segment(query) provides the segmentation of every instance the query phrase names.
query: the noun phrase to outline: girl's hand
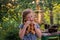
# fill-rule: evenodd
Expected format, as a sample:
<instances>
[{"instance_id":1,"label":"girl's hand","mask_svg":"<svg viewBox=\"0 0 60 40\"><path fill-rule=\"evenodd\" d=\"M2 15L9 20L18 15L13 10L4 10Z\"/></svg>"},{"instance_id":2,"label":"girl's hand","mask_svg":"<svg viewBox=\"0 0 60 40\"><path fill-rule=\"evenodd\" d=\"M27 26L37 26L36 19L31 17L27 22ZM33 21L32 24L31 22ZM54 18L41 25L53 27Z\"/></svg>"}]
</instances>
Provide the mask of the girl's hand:
<instances>
[{"instance_id":1,"label":"girl's hand","mask_svg":"<svg viewBox=\"0 0 60 40\"><path fill-rule=\"evenodd\" d=\"M26 27L27 28L31 22L30 21L26 21L24 25L24 27Z\"/></svg>"},{"instance_id":2,"label":"girl's hand","mask_svg":"<svg viewBox=\"0 0 60 40\"><path fill-rule=\"evenodd\" d=\"M32 24L36 25L37 23L33 21Z\"/></svg>"},{"instance_id":3,"label":"girl's hand","mask_svg":"<svg viewBox=\"0 0 60 40\"><path fill-rule=\"evenodd\" d=\"M31 24L35 24L34 25L35 28L37 23L35 21L34 20Z\"/></svg>"}]
</instances>

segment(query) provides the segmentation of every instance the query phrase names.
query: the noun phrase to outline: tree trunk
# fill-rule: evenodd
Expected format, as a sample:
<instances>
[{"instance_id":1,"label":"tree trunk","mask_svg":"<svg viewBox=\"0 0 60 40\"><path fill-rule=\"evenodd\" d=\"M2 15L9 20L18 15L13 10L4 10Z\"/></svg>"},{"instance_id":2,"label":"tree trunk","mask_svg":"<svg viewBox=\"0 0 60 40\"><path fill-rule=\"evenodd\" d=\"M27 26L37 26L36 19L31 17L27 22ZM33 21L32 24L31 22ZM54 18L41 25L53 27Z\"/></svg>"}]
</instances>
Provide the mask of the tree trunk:
<instances>
[{"instance_id":1,"label":"tree trunk","mask_svg":"<svg viewBox=\"0 0 60 40\"><path fill-rule=\"evenodd\" d=\"M53 24L53 14L51 9L50 12L50 24Z\"/></svg>"}]
</instances>

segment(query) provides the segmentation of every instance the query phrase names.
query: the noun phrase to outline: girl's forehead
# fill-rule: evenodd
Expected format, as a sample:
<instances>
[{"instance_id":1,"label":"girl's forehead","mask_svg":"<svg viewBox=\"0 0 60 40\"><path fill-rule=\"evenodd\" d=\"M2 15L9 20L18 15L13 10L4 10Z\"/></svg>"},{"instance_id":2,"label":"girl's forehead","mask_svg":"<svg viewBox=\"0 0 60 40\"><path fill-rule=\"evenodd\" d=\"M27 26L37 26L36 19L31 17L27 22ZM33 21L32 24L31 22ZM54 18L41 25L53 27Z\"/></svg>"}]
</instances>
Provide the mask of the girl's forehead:
<instances>
[{"instance_id":1,"label":"girl's forehead","mask_svg":"<svg viewBox=\"0 0 60 40\"><path fill-rule=\"evenodd\" d=\"M35 16L35 13L30 13L26 16Z\"/></svg>"}]
</instances>

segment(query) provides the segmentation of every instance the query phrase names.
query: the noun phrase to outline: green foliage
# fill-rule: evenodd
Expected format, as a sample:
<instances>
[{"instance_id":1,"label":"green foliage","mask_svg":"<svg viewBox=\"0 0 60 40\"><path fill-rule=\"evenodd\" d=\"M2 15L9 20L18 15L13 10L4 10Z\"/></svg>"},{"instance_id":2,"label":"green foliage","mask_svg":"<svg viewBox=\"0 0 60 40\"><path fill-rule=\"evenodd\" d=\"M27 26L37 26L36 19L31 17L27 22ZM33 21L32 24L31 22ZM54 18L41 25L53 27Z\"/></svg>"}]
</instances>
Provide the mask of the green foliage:
<instances>
[{"instance_id":1,"label":"green foliage","mask_svg":"<svg viewBox=\"0 0 60 40\"><path fill-rule=\"evenodd\" d=\"M19 30L18 32L17 28L12 27L12 28L7 30L7 33L5 37L5 40L20 40L18 34Z\"/></svg>"}]
</instances>

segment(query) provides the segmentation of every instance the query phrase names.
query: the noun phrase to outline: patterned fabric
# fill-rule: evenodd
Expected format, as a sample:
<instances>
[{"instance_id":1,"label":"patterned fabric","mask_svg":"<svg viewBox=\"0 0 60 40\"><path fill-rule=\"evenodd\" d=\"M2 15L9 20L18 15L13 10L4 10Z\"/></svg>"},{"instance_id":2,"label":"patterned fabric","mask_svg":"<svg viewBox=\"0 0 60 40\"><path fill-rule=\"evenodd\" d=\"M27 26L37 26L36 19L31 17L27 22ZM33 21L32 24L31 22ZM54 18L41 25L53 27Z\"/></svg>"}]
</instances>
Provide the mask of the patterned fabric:
<instances>
[{"instance_id":1,"label":"patterned fabric","mask_svg":"<svg viewBox=\"0 0 60 40\"><path fill-rule=\"evenodd\" d=\"M35 34L30 33L26 35L25 35L23 39L24 40L37 40L37 35ZM20 23L19 28L23 28L24 27L22 23L21 25ZM37 26L35 27L40 28L38 24L35 25Z\"/></svg>"}]
</instances>

